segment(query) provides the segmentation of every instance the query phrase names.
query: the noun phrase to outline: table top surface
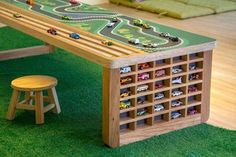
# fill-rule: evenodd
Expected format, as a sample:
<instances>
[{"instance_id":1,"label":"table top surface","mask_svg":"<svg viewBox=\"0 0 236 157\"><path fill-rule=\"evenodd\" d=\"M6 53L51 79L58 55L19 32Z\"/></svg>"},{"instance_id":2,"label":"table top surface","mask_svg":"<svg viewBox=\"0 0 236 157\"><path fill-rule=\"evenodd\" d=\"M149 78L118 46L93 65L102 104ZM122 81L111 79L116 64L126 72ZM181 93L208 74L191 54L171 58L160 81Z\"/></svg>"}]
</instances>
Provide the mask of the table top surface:
<instances>
[{"instance_id":1,"label":"table top surface","mask_svg":"<svg viewBox=\"0 0 236 157\"><path fill-rule=\"evenodd\" d=\"M169 27L152 22L144 20L141 21L141 25L138 26L134 24L134 20L138 20L132 17L113 12L112 11L95 6L92 6L82 3L73 4L69 3L69 0L56 0L52 1L46 0L35 0L33 5L31 6L25 3L25 0L3 0L1 1L6 2L25 10L29 10L34 12L45 17L45 16L61 23L63 23L77 29L80 35L80 30L94 34L103 38L106 40L119 43L120 45L124 45L138 51L139 52L146 55L155 53L156 54L162 54L166 52L170 52L173 50L186 48L191 47L198 45L203 45L207 43L214 43L215 39L210 38ZM169 33L170 37L178 37L178 41L173 41L168 37L163 37L160 33ZM139 44L132 44L128 42L132 39L139 39ZM144 24L150 25L150 28L144 28ZM146 44L153 44L147 48ZM113 21L115 16L117 18L115 22ZM113 23L111 27L107 25L112 23ZM158 46L151 47L157 43ZM122 56L117 56L118 58L122 58ZM62 19L63 16L67 18ZM105 45L101 46L109 47ZM80 36L83 38L83 35Z\"/></svg>"}]
</instances>

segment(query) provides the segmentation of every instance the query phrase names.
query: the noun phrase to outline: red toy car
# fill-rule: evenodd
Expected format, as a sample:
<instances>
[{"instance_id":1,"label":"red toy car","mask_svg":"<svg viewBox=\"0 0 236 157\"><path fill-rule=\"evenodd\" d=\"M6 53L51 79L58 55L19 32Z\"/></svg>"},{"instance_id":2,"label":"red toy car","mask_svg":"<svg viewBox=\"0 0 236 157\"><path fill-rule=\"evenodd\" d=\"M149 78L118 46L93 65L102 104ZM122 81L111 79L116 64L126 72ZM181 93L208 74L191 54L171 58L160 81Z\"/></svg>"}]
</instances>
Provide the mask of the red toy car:
<instances>
[{"instance_id":1,"label":"red toy car","mask_svg":"<svg viewBox=\"0 0 236 157\"><path fill-rule=\"evenodd\" d=\"M156 89L164 87L163 86L163 84L161 83L156 83L155 86Z\"/></svg>"},{"instance_id":2,"label":"red toy car","mask_svg":"<svg viewBox=\"0 0 236 157\"><path fill-rule=\"evenodd\" d=\"M73 4L78 4L78 0L70 0L70 3Z\"/></svg>"},{"instance_id":3,"label":"red toy car","mask_svg":"<svg viewBox=\"0 0 236 157\"><path fill-rule=\"evenodd\" d=\"M147 63L142 63L138 65L138 69L141 70L149 68L151 66Z\"/></svg>"},{"instance_id":4,"label":"red toy car","mask_svg":"<svg viewBox=\"0 0 236 157\"><path fill-rule=\"evenodd\" d=\"M150 77L149 73L140 73L142 74L138 74L138 81L146 80L150 78Z\"/></svg>"},{"instance_id":5,"label":"red toy car","mask_svg":"<svg viewBox=\"0 0 236 157\"><path fill-rule=\"evenodd\" d=\"M161 70L157 70L155 74L156 77L160 77L165 76L165 70L163 69Z\"/></svg>"},{"instance_id":6,"label":"red toy car","mask_svg":"<svg viewBox=\"0 0 236 157\"><path fill-rule=\"evenodd\" d=\"M192 86L188 88L188 93L197 92L198 91L197 87L193 86Z\"/></svg>"},{"instance_id":7,"label":"red toy car","mask_svg":"<svg viewBox=\"0 0 236 157\"><path fill-rule=\"evenodd\" d=\"M47 30L47 32L53 35L57 35L57 31L53 28L51 28Z\"/></svg>"}]
</instances>

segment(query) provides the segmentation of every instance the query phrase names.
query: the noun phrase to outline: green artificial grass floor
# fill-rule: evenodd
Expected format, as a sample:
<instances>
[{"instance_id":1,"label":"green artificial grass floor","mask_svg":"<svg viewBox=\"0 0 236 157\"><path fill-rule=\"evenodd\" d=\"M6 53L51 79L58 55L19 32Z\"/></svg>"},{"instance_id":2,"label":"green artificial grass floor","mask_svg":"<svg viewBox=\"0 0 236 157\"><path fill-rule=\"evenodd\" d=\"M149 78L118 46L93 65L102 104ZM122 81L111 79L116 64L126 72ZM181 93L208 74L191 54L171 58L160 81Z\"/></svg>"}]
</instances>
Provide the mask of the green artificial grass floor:
<instances>
[{"instance_id":1,"label":"green artificial grass floor","mask_svg":"<svg viewBox=\"0 0 236 157\"><path fill-rule=\"evenodd\" d=\"M28 156L30 157L39 156L62 157L60 156L73 157L88 157L92 156L101 157L155 157L159 156L164 157L173 157L177 156L194 157L206 156L207 157L236 157L236 132L214 127L206 124L202 124L197 126L173 132L143 141L131 144L115 149L111 149L105 146L102 141L101 128L101 112L102 108L101 99L102 86L101 75L101 66L92 63L62 50L58 49L52 54L0 62L0 157ZM30 75L33 74L41 74L50 75L58 78L59 82L57 89L62 111L61 115L56 115L49 113L46 114L46 123L43 125L34 125L34 113L26 111L18 111L15 121L10 122L5 120L8 105L12 90L9 85L12 79L25 75ZM43 43L26 35L7 27L0 29L0 49L4 50L12 48L36 45Z\"/></svg>"}]
</instances>

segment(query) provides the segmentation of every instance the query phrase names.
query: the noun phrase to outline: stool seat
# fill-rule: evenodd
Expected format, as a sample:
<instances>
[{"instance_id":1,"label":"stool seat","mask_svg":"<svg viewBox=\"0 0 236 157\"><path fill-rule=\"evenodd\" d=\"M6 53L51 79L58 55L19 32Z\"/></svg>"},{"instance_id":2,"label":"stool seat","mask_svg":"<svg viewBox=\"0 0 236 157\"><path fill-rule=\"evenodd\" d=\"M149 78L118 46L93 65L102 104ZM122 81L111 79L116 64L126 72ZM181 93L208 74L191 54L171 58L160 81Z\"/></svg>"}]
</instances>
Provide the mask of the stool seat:
<instances>
[{"instance_id":1,"label":"stool seat","mask_svg":"<svg viewBox=\"0 0 236 157\"><path fill-rule=\"evenodd\" d=\"M26 91L39 91L47 89L49 89L56 86L57 84L57 79L53 77L41 75L33 75L29 76L26 76L18 78L12 81L11 84L12 88L14 89Z\"/></svg>"}]
</instances>

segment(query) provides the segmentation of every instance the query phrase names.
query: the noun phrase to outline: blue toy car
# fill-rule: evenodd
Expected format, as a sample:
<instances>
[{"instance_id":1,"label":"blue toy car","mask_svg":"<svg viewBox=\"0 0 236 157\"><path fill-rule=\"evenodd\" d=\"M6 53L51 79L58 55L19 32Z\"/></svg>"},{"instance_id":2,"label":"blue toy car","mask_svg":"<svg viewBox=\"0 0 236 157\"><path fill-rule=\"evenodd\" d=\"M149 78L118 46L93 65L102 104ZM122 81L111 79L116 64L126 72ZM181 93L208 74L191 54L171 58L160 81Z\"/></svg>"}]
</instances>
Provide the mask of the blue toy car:
<instances>
[{"instance_id":1,"label":"blue toy car","mask_svg":"<svg viewBox=\"0 0 236 157\"><path fill-rule=\"evenodd\" d=\"M77 33L72 33L71 32L70 37L76 39L80 39L80 35Z\"/></svg>"}]
</instances>

